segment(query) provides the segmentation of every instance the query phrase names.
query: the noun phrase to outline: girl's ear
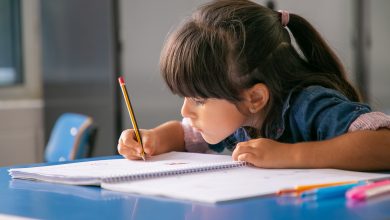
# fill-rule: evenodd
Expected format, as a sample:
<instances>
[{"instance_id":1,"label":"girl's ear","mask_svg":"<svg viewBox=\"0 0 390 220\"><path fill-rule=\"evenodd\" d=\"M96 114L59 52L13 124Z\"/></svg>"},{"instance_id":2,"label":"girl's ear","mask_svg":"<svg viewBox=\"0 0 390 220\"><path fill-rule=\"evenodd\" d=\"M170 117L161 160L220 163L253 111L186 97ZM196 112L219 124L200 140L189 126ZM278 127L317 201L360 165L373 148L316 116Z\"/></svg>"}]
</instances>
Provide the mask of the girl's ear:
<instances>
[{"instance_id":1,"label":"girl's ear","mask_svg":"<svg viewBox=\"0 0 390 220\"><path fill-rule=\"evenodd\" d=\"M244 95L245 104L251 114L256 113L260 111L265 107L268 102L269 98L269 91L268 87L264 84L263 83L259 83L254 85L250 88L244 91L243 95Z\"/></svg>"}]
</instances>

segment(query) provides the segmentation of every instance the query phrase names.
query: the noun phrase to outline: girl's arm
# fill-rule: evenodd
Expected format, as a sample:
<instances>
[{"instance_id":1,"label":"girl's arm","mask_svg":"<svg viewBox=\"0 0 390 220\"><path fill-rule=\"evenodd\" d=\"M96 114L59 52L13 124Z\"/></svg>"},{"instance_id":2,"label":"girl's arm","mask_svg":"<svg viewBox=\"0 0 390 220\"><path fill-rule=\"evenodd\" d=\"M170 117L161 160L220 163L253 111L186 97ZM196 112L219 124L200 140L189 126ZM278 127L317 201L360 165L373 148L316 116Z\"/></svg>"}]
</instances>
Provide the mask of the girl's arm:
<instances>
[{"instance_id":1,"label":"girl's arm","mask_svg":"<svg viewBox=\"0 0 390 220\"><path fill-rule=\"evenodd\" d=\"M390 129L381 129L376 131L370 131L370 130L351 132L329 140L316 142L310 142L297 144L298 162L303 166L307 166L317 168L322 168L326 167L353 170L390 170Z\"/></svg>"},{"instance_id":2,"label":"girl's arm","mask_svg":"<svg viewBox=\"0 0 390 220\"><path fill-rule=\"evenodd\" d=\"M156 133L155 134L158 138L158 142L157 140L158 145L155 150L154 155L172 151L184 151L185 149L184 138L184 134L182 126L180 122L178 121L170 121L156 127L150 130Z\"/></svg>"},{"instance_id":3,"label":"girl's arm","mask_svg":"<svg viewBox=\"0 0 390 220\"><path fill-rule=\"evenodd\" d=\"M233 159L246 161L258 167L271 168L331 168L366 171L369 170L390 170L390 129L381 129L376 131L371 131L367 130L363 131L350 132L334 138L324 141L304 142L292 144L281 143L269 139L261 138L239 143L233 153Z\"/></svg>"}]
</instances>

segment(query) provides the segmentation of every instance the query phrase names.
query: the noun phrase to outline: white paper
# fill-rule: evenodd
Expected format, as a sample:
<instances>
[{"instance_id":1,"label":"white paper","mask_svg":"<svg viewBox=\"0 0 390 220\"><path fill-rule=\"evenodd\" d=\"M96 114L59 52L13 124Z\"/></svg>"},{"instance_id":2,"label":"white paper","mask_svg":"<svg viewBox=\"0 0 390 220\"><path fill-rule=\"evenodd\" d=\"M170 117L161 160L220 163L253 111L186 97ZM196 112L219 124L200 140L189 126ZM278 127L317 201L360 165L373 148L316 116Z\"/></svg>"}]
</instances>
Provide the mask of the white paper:
<instances>
[{"instance_id":1,"label":"white paper","mask_svg":"<svg viewBox=\"0 0 390 220\"><path fill-rule=\"evenodd\" d=\"M154 179L112 184L102 184L102 188L117 191L159 196L182 199L201 202L214 203L226 201L267 195L275 193L282 189L292 188L298 185L303 185L334 182L345 181L355 181L380 178L389 177L389 174L381 174L357 172L329 169L263 169L251 167L241 167L217 171L159 178Z\"/></svg>"}]
</instances>

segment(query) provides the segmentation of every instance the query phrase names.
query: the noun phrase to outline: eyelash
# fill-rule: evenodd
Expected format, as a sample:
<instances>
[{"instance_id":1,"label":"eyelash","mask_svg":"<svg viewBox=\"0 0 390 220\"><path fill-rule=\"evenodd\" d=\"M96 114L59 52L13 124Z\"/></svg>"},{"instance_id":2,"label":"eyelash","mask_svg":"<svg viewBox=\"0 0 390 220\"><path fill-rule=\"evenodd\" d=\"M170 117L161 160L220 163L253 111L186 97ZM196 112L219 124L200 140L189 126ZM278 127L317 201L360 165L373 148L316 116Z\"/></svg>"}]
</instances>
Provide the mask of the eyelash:
<instances>
[{"instance_id":1,"label":"eyelash","mask_svg":"<svg viewBox=\"0 0 390 220\"><path fill-rule=\"evenodd\" d=\"M190 99L197 105L204 105L206 100L206 99L191 98Z\"/></svg>"}]
</instances>

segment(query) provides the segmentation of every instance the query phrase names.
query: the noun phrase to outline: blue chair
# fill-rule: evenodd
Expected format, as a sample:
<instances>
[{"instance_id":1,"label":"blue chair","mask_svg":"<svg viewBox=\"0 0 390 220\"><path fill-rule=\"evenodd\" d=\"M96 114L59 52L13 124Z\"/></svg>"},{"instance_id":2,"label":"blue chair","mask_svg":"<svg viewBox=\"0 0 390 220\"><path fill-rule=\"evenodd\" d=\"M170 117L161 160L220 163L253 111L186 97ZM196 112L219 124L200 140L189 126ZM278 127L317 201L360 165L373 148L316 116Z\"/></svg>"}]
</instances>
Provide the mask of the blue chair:
<instances>
[{"instance_id":1,"label":"blue chair","mask_svg":"<svg viewBox=\"0 0 390 220\"><path fill-rule=\"evenodd\" d=\"M45 159L47 162L66 161L83 158L91 156L92 151L94 146L94 142L96 135L97 129L93 122L92 118L85 115L73 113L64 113L59 117L55 123L54 127L51 132L49 140L45 150Z\"/></svg>"}]
</instances>

